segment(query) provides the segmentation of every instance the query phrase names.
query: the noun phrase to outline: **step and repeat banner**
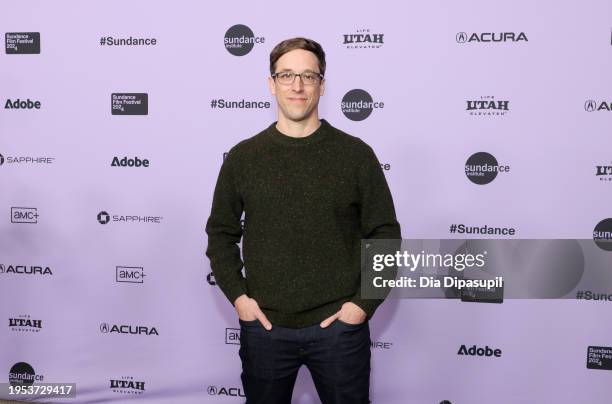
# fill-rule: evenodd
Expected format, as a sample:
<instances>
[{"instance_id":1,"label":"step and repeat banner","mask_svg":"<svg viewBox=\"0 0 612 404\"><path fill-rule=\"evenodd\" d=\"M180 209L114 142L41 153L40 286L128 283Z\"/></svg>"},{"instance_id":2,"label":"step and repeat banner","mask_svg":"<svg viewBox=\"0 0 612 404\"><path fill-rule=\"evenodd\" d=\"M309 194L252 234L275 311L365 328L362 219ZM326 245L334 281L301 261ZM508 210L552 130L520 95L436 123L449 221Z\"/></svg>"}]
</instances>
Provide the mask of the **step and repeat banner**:
<instances>
[{"instance_id":1,"label":"step and repeat banner","mask_svg":"<svg viewBox=\"0 0 612 404\"><path fill-rule=\"evenodd\" d=\"M612 233L612 4L608 0L570 1L536 1L326 2L318 0L303 3L257 2L212 3L189 1L154 3L140 0L129 2L4 2L0 15L4 47L0 60L0 383L39 385L45 383L76 384L76 398L59 397L42 401L61 402L240 403L245 401L240 379L239 326L234 310L218 288L204 252L207 244L204 226L209 214L214 186L225 155L234 144L259 132L276 119L276 104L267 87L269 52L280 40L302 35L320 42L327 54L326 93L321 99L319 114L334 126L362 139L374 148L391 189L404 239L480 238L609 240ZM612 287L603 283L560 300L508 299L493 304L455 299L389 299L372 319L372 402L377 403L609 403L612 383ZM294 403L318 403L311 377L302 368L294 394ZM600 254L612 254L603 242Z\"/></svg>"}]
</instances>

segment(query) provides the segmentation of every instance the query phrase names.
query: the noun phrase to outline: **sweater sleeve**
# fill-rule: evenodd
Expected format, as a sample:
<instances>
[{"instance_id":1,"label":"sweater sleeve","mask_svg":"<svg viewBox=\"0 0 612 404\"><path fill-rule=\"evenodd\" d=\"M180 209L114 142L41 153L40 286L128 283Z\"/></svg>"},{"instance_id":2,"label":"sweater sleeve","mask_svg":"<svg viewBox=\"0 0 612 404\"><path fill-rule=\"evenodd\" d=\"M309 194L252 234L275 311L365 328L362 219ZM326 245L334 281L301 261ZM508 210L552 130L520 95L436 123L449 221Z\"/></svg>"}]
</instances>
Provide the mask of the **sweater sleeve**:
<instances>
[{"instance_id":1,"label":"sweater sleeve","mask_svg":"<svg viewBox=\"0 0 612 404\"><path fill-rule=\"evenodd\" d=\"M398 240L398 244L401 243L401 233L400 226L397 220L392 197L386 179L379 162L372 148L367 145L367 152L358 169L358 178L360 197L360 223L362 239L389 239ZM375 311L384 299L365 299L361 297L361 286L351 300L366 312L368 319L372 317ZM396 271L388 267L386 277L395 278ZM391 291L387 289L386 294Z\"/></svg>"},{"instance_id":2,"label":"sweater sleeve","mask_svg":"<svg viewBox=\"0 0 612 404\"><path fill-rule=\"evenodd\" d=\"M235 175L236 155L230 151L221 168L214 192L211 213L206 225L206 231L208 235L208 246L206 251L216 282L227 298L233 304L236 298L247 293L246 283L241 271L244 265L242 261L238 244L242 236L240 221L243 210L243 205L241 197L236 188Z\"/></svg>"}]
</instances>

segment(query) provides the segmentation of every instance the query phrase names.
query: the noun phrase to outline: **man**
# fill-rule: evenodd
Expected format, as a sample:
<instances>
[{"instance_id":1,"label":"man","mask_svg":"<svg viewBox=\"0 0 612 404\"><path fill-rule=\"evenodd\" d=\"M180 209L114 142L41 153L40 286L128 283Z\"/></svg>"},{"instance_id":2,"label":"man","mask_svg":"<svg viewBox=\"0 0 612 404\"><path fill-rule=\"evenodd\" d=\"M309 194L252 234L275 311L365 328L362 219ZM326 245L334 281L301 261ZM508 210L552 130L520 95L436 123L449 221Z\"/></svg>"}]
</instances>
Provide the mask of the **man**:
<instances>
[{"instance_id":1,"label":"man","mask_svg":"<svg viewBox=\"0 0 612 404\"><path fill-rule=\"evenodd\" d=\"M401 239L400 229L384 174L372 149L359 139L344 133L318 117L318 103L325 90L325 53L317 42L303 38L293 38L280 43L271 51L269 87L277 102L278 120L260 133L241 142L230 150L222 166L215 190L210 218L207 223L208 243L207 253L218 285L236 309L241 326L242 381L248 404L290 403L298 369L303 363L309 370L322 403L369 403L370 345L368 321L382 300L362 299L360 291L360 244L362 238ZM243 261L237 244L243 235ZM244 211L245 217L244 233L239 224Z\"/></svg>"}]
</instances>

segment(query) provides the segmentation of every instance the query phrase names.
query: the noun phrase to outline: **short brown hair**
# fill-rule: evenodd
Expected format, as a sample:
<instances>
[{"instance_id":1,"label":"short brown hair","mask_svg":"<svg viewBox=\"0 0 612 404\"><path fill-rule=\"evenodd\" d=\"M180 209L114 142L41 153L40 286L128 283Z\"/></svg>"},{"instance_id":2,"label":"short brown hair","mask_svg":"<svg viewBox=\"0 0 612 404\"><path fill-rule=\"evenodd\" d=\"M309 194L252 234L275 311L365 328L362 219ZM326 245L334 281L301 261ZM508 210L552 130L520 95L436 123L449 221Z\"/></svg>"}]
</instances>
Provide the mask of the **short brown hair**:
<instances>
[{"instance_id":1,"label":"short brown hair","mask_svg":"<svg viewBox=\"0 0 612 404\"><path fill-rule=\"evenodd\" d=\"M276 64L280 57L289 52L296 49L302 49L314 53L318 60L320 74L324 76L326 67L325 54L320 44L313 40L301 37L297 37L282 41L274 47L270 54L270 74L275 74Z\"/></svg>"}]
</instances>

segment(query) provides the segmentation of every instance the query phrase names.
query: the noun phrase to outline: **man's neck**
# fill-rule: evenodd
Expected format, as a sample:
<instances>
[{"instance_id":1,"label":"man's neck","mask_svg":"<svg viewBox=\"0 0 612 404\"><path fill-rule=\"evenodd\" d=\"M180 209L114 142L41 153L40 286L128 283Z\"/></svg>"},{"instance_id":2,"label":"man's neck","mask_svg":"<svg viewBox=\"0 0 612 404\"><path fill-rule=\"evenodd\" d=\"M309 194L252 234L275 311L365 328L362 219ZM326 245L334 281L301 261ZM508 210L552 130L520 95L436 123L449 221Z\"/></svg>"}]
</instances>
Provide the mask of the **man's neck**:
<instances>
[{"instance_id":1,"label":"man's neck","mask_svg":"<svg viewBox=\"0 0 612 404\"><path fill-rule=\"evenodd\" d=\"M296 138L306 137L310 135L318 129L321 123L319 119L318 114L314 113L308 118L302 121L293 121L286 118L280 115L278 121L276 125L277 130L283 134L292 137L298 137Z\"/></svg>"}]
</instances>

